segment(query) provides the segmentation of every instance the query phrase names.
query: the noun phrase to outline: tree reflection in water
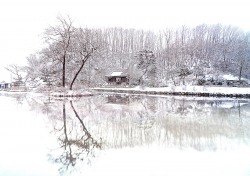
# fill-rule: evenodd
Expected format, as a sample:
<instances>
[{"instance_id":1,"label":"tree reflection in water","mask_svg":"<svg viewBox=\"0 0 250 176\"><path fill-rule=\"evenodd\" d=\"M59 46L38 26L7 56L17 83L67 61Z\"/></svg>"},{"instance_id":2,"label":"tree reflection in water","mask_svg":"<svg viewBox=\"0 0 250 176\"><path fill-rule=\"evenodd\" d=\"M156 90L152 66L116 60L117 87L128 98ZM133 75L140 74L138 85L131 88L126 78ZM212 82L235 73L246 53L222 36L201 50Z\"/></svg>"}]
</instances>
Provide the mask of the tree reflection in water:
<instances>
[{"instance_id":1,"label":"tree reflection in water","mask_svg":"<svg viewBox=\"0 0 250 176\"><path fill-rule=\"evenodd\" d=\"M124 95L109 95L98 95L90 97L83 97L77 101L53 100L40 101L28 99L31 109L46 115L45 117L50 120L49 126L53 126L52 132L54 133L57 139L57 148L50 153L50 159L61 166L60 173L65 173L73 168L77 170L77 166L83 167L86 163L93 162L93 158L100 149L120 149L155 145L167 148L184 149L193 149L197 151L212 151L225 150L235 145L250 145L250 110L250 100L236 100L232 99L228 100L214 99L196 99L184 97L174 97L168 96L164 97L144 96L132 95L128 96Z\"/></svg>"},{"instance_id":2,"label":"tree reflection in water","mask_svg":"<svg viewBox=\"0 0 250 176\"><path fill-rule=\"evenodd\" d=\"M63 149L60 155L60 153L59 152L59 156L54 156L51 154L49 155L50 159L51 160L56 163L62 164L62 166L59 170L61 174L62 174L68 171L70 167L73 168L77 163L77 161L82 161L87 160L87 162L90 162L90 158L95 156L94 153L94 149L96 148L101 149L102 145L101 139L100 141L95 140L84 125L83 121L78 114L74 106L72 101L70 101L70 105L72 110L73 110L75 116L79 122L80 124L81 130L77 129L76 130L73 128L77 128L77 125L73 125L73 123L69 123L69 121L67 121L65 102L63 100L62 107L62 111L63 127L59 129L54 128L56 133L62 132L63 130L63 134L59 135L58 138L59 143L60 147L57 150Z\"/></svg>"}]
</instances>

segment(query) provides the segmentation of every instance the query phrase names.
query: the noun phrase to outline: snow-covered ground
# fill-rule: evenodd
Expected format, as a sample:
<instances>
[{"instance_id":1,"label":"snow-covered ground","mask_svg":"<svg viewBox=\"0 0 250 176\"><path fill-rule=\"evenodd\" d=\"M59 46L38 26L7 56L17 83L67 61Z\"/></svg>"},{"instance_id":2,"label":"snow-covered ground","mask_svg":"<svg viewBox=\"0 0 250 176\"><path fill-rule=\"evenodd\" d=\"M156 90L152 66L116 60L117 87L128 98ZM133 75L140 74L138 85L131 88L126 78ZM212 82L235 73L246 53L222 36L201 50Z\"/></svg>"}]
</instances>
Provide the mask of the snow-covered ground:
<instances>
[{"instance_id":1,"label":"snow-covered ground","mask_svg":"<svg viewBox=\"0 0 250 176\"><path fill-rule=\"evenodd\" d=\"M174 95L184 95L203 96L210 97L208 96L229 97L243 97L250 98L250 87L226 87L204 86L181 86L159 87L144 87L139 86L131 88L127 87L128 88L122 87L99 87L93 88L91 89L97 91L114 92L121 93L142 94L159 94L165 95L163 94L169 95L167 94ZM89 96L93 95L93 91L83 90L75 90L71 91L51 91L49 94L47 91L46 95L48 95L56 97L74 97ZM28 93L26 92L13 92L1 91L2 93L0 94L23 93Z\"/></svg>"},{"instance_id":2,"label":"snow-covered ground","mask_svg":"<svg viewBox=\"0 0 250 176\"><path fill-rule=\"evenodd\" d=\"M127 87L128 88L120 87L103 87L93 88L93 90L101 91L114 92L123 93L146 94L163 94L169 95L167 94L174 95L185 95L210 97L239 97L250 98L250 80L249 80L245 78L240 79L245 83L243 84L239 83L238 79L239 79L238 77L231 74L219 74L217 75L209 74L203 79L205 80L207 84L201 85L193 85L194 75L190 75L190 80L193 80L191 81L187 81L185 85L174 86L171 82L168 86L164 87L145 87L139 86L131 88ZM214 80L222 84L212 84L211 79L212 80ZM226 85L229 82L233 82L231 86ZM177 80L177 82L182 82L179 80ZM209 80L210 82L211 84L209 84Z\"/></svg>"},{"instance_id":3,"label":"snow-covered ground","mask_svg":"<svg viewBox=\"0 0 250 176\"><path fill-rule=\"evenodd\" d=\"M138 87L130 88L123 88L119 87L105 88L101 87L99 88L95 88L92 90L103 91L115 92L126 93L138 93L143 94L141 93L150 94L166 94L187 95L208 96L219 96L246 97L250 97L250 87L218 87L198 86L176 86L164 87L156 88L144 87L136 86Z\"/></svg>"},{"instance_id":4,"label":"snow-covered ground","mask_svg":"<svg viewBox=\"0 0 250 176\"><path fill-rule=\"evenodd\" d=\"M91 90L111 92L123 93L142 94L150 94L169 95L167 94L174 95L186 95L210 97L216 96L219 97L239 97L250 98L250 87L234 87L219 85L221 86L213 85L204 85L200 86L192 85L190 81L187 85L174 86L171 84L166 87L144 87L140 86L132 87L119 87L121 86L115 87L116 86L108 87L97 87L90 90L84 89L72 90L68 90L68 88L58 88L52 89L47 87L44 82L39 81L35 87L28 89L25 91L17 89L12 92L18 93L31 92L42 93L50 96L59 97L75 97L90 96L94 94ZM237 81L239 77L229 74L221 74L218 76L212 75L208 75L204 78L206 81L211 80L220 80L221 82L230 81ZM250 80L243 78L241 79L246 82L247 85L250 85ZM115 74L120 74L120 72L115 72ZM11 94L11 90L7 92ZM6 91L0 91L3 92L7 93Z\"/></svg>"}]
</instances>

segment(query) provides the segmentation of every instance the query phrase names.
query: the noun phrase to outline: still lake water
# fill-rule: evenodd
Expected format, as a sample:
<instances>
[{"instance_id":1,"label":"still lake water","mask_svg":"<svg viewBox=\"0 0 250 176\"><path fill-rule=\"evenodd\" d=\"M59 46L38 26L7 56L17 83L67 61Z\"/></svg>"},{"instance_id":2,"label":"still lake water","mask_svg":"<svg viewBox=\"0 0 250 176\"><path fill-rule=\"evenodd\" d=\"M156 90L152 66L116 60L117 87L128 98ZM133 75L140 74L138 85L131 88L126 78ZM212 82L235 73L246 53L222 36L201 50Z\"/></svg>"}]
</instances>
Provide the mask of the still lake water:
<instances>
[{"instance_id":1,"label":"still lake water","mask_svg":"<svg viewBox=\"0 0 250 176\"><path fill-rule=\"evenodd\" d=\"M1 141L0 150L0 176L53 176L62 175L121 176L140 176L179 176L187 175L194 176L228 176L245 176L250 175L250 100L182 97L131 96L119 94L107 94L70 100L54 99L43 96L36 96L29 94L0 94L0 137Z\"/></svg>"}]
</instances>

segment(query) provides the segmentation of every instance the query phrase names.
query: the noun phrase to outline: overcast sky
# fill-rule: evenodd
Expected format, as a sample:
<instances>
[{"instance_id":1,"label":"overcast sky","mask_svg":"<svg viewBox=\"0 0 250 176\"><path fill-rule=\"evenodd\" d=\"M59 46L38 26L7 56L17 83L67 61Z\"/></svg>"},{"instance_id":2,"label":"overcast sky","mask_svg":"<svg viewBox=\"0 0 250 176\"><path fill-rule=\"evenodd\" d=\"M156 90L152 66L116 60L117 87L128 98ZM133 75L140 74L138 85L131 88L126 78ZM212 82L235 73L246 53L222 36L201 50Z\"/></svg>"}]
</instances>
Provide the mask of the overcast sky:
<instances>
[{"instance_id":1,"label":"overcast sky","mask_svg":"<svg viewBox=\"0 0 250 176\"><path fill-rule=\"evenodd\" d=\"M42 34L45 28L51 25L55 24L56 17L59 15L69 15L74 21L75 26L100 27L106 27L115 26L127 28L133 28L159 30L169 27L177 27L182 25L195 26L203 23L210 24L215 24L219 23L237 26L246 31L250 31L250 9L249 11L250 4L249 0L1 0L0 5L0 82L4 80L9 81L10 75L4 68L6 65L11 64L25 65L27 56L40 49L42 42Z\"/></svg>"}]
</instances>

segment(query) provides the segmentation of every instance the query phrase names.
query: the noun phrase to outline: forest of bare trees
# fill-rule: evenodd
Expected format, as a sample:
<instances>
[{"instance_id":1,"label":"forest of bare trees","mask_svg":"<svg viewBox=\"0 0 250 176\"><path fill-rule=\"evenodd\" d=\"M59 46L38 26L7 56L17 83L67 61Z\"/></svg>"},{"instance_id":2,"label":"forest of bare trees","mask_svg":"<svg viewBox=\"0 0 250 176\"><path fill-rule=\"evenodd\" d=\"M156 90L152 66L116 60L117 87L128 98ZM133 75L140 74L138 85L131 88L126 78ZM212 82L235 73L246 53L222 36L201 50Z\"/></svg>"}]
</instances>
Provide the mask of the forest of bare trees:
<instances>
[{"instance_id":1,"label":"forest of bare trees","mask_svg":"<svg viewBox=\"0 0 250 176\"><path fill-rule=\"evenodd\" d=\"M28 80L33 81L42 80L50 85L65 87L72 89L80 85L85 86L93 86L105 84L105 77L110 71L121 70L127 70L133 85L143 84L149 86L167 86L169 82L176 84L185 84L185 80L188 75L193 75L193 84L198 83L194 81L209 74L231 74L237 76L240 81L243 78L250 78L250 33L245 32L234 26L224 26L220 24L212 25L203 24L192 28L184 26L176 29L167 28L158 32L139 30L134 29L112 28L95 29L74 27L73 21L69 18L58 17L58 24L47 28L44 33L44 40L45 44L43 49L36 53L31 54L27 59L28 63L26 69Z\"/></svg>"}]
</instances>

